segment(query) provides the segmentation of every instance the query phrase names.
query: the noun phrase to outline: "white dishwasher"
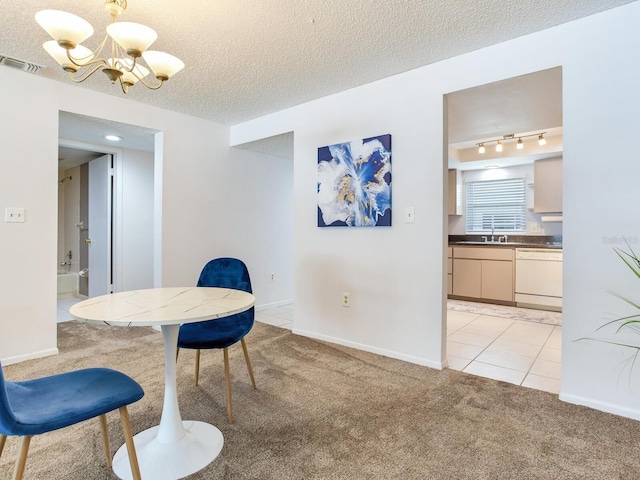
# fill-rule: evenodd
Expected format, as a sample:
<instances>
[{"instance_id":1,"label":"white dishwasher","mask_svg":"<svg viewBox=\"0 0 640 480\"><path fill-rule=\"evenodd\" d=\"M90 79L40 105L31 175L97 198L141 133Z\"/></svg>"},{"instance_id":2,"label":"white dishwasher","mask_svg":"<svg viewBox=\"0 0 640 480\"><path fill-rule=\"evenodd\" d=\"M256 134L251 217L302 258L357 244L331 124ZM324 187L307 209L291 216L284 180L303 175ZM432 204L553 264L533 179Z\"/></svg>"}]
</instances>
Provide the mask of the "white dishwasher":
<instances>
[{"instance_id":1,"label":"white dishwasher","mask_svg":"<svg viewBox=\"0 0 640 480\"><path fill-rule=\"evenodd\" d=\"M562 307L562 261L563 253L562 249L528 248L515 248L515 301L518 306L560 311Z\"/></svg>"}]
</instances>

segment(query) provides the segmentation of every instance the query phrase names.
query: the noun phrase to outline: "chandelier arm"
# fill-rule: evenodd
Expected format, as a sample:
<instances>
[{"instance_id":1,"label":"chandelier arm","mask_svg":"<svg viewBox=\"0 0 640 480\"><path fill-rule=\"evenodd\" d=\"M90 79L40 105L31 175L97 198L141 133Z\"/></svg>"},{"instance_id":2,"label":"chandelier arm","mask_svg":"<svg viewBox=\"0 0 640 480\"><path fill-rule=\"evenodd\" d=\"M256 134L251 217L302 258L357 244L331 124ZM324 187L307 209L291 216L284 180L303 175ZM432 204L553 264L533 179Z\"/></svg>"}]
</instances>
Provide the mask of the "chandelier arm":
<instances>
[{"instance_id":1,"label":"chandelier arm","mask_svg":"<svg viewBox=\"0 0 640 480\"><path fill-rule=\"evenodd\" d=\"M86 70L78 77L74 78L73 73L75 72L68 72L69 74L69 78L75 83L79 83L83 82L88 78L98 71L101 70L101 65L98 65L98 64L93 66L93 68Z\"/></svg>"},{"instance_id":2,"label":"chandelier arm","mask_svg":"<svg viewBox=\"0 0 640 480\"><path fill-rule=\"evenodd\" d=\"M156 90L163 86L164 81L160 79L158 79L160 83L157 85L152 85L148 83L141 77L139 77L136 75L140 82L148 88L152 90ZM134 74L135 76L135 71Z\"/></svg>"},{"instance_id":3,"label":"chandelier arm","mask_svg":"<svg viewBox=\"0 0 640 480\"><path fill-rule=\"evenodd\" d=\"M123 82L122 77L119 77L119 82L122 90L124 94L128 94L128 90L129 86L127 83Z\"/></svg>"},{"instance_id":4,"label":"chandelier arm","mask_svg":"<svg viewBox=\"0 0 640 480\"><path fill-rule=\"evenodd\" d=\"M70 49L66 49L67 56L70 62L74 65L81 68L85 67L99 63L103 64L104 66L108 66L107 61L98 57L103 48L106 42L108 36L105 36L101 44L92 54L87 56L83 58L90 58L92 56L97 57L95 60L89 61L85 63L78 63L83 60L81 58L77 59L72 56Z\"/></svg>"}]
</instances>

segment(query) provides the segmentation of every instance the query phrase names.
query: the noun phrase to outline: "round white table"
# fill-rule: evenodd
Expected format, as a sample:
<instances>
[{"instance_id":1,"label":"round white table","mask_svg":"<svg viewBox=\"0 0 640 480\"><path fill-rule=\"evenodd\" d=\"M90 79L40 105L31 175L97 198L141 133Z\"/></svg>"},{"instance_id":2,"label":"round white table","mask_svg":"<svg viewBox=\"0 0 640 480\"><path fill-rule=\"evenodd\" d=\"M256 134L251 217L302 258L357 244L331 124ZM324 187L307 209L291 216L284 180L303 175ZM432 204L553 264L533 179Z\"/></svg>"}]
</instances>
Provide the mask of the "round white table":
<instances>
[{"instance_id":1,"label":"round white table","mask_svg":"<svg viewBox=\"0 0 640 480\"><path fill-rule=\"evenodd\" d=\"M219 429L207 423L198 421L183 421L179 410L176 385L176 364L177 342L180 324L209 320L227 316L246 311L254 305L255 297L249 293L232 289L209 287L173 287L121 292L88 299L74 305L70 310L71 315L77 320L116 326L160 326L163 334L165 365L165 383L164 402L160 424L135 435L134 439L142 478L156 480L175 480L199 471L216 458L223 447L223 436ZM113 460L113 470L121 479L132 479L131 471L125 444L116 453Z\"/></svg>"}]
</instances>

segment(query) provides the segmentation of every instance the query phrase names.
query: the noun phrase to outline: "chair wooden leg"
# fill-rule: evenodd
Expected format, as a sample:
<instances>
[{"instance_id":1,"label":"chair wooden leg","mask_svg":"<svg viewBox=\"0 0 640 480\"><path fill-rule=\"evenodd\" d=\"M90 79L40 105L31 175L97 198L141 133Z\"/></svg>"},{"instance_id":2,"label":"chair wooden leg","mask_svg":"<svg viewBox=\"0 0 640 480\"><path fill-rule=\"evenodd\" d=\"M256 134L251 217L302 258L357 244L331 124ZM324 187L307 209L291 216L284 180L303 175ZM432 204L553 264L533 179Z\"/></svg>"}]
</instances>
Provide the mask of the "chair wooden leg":
<instances>
[{"instance_id":1,"label":"chair wooden leg","mask_svg":"<svg viewBox=\"0 0 640 480\"><path fill-rule=\"evenodd\" d=\"M200 359L200 349L197 349L196 352L195 371L195 385L198 386L199 377Z\"/></svg>"},{"instance_id":2,"label":"chair wooden leg","mask_svg":"<svg viewBox=\"0 0 640 480\"><path fill-rule=\"evenodd\" d=\"M130 464L133 480L141 480L141 478L134 441L132 434L128 412L126 406L124 406L119 408L120 417L122 425L126 446Z\"/></svg>"},{"instance_id":3,"label":"chair wooden leg","mask_svg":"<svg viewBox=\"0 0 640 480\"><path fill-rule=\"evenodd\" d=\"M7 436L5 435L0 434L0 458L2 455L3 449L5 445Z\"/></svg>"},{"instance_id":4,"label":"chair wooden leg","mask_svg":"<svg viewBox=\"0 0 640 480\"><path fill-rule=\"evenodd\" d=\"M248 370L252 383L254 389L256 389L256 385L254 377L251 363L249 357L248 352L244 338L241 339L241 344L243 349L246 362Z\"/></svg>"},{"instance_id":5,"label":"chair wooden leg","mask_svg":"<svg viewBox=\"0 0 640 480\"><path fill-rule=\"evenodd\" d=\"M224 362L225 372L226 386L227 400L228 420L231 425L233 422L232 399L229 362L228 348L223 348Z\"/></svg>"},{"instance_id":6,"label":"chair wooden leg","mask_svg":"<svg viewBox=\"0 0 640 480\"><path fill-rule=\"evenodd\" d=\"M112 464L110 448L107 423L106 416L105 414L99 416L99 418L101 429L103 443L107 466L110 468L112 467Z\"/></svg>"},{"instance_id":7,"label":"chair wooden leg","mask_svg":"<svg viewBox=\"0 0 640 480\"><path fill-rule=\"evenodd\" d=\"M180 348L177 348L176 351L176 363L178 360Z\"/></svg>"},{"instance_id":8,"label":"chair wooden leg","mask_svg":"<svg viewBox=\"0 0 640 480\"><path fill-rule=\"evenodd\" d=\"M26 460L30 443L32 436L23 436L22 439L19 455L15 465L13 480L22 480L25 468Z\"/></svg>"}]
</instances>

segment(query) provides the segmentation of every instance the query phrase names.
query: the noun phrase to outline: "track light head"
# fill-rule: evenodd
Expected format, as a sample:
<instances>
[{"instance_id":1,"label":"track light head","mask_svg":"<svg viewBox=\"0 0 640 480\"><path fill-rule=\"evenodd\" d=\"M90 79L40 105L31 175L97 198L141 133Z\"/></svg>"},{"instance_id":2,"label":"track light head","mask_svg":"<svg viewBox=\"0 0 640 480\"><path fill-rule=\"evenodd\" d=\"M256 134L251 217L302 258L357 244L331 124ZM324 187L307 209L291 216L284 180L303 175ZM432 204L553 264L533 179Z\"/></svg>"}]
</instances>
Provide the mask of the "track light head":
<instances>
[{"instance_id":1,"label":"track light head","mask_svg":"<svg viewBox=\"0 0 640 480\"><path fill-rule=\"evenodd\" d=\"M478 153L483 154L484 154L486 150L484 144L482 143L479 144Z\"/></svg>"},{"instance_id":2,"label":"track light head","mask_svg":"<svg viewBox=\"0 0 640 480\"><path fill-rule=\"evenodd\" d=\"M546 144L546 141L542 133L538 137L538 142L540 146L542 146Z\"/></svg>"},{"instance_id":3,"label":"track light head","mask_svg":"<svg viewBox=\"0 0 640 480\"><path fill-rule=\"evenodd\" d=\"M502 152L503 148L501 141L498 141L496 145L495 150L497 152Z\"/></svg>"},{"instance_id":4,"label":"track light head","mask_svg":"<svg viewBox=\"0 0 640 480\"><path fill-rule=\"evenodd\" d=\"M523 149L524 145L522 140L520 137L517 142L517 146L516 144L517 149Z\"/></svg>"}]
</instances>

